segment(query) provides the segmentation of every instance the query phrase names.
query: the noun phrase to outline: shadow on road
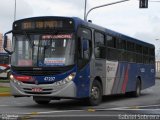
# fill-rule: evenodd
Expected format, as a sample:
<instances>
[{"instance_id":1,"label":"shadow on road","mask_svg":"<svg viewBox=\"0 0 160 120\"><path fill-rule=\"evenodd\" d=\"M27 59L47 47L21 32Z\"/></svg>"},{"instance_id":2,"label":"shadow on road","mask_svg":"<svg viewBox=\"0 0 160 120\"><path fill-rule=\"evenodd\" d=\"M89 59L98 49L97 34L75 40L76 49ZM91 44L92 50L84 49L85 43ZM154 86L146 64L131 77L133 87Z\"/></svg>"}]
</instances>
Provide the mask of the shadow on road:
<instances>
[{"instance_id":1,"label":"shadow on road","mask_svg":"<svg viewBox=\"0 0 160 120\"><path fill-rule=\"evenodd\" d=\"M42 109L61 110L77 110L84 109L82 110L89 108L96 108L94 107L98 108L95 106L89 106L85 100L52 100L50 104L44 105L39 105L35 103L31 104L33 105L24 106L27 108L38 108ZM133 97L128 96L124 95L111 95L107 96L104 96L102 102L102 104L112 103L113 102L126 100L131 99L136 99ZM139 97L142 97L150 95L151 94L144 93ZM102 107L100 104L98 107ZM109 105L108 107L110 107Z\"/></svg>"}]
</instances>

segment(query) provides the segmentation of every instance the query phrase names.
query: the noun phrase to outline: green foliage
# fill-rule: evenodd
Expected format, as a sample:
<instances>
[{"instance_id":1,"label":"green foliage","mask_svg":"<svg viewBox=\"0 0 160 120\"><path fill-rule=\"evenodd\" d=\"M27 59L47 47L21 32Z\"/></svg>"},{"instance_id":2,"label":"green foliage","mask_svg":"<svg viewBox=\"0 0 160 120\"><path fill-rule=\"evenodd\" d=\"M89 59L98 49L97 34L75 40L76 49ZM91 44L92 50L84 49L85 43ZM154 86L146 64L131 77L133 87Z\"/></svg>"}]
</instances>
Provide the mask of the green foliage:
<instances>
[{"instance_id":1,"label":"green foliage","mask_svg":"<svg viewBox=\"0 0 160 120\"><path fill-rule=\"evenodd\" d=\"M0 86L0 93L6 92L10 92L10 88L8 87L4 87Z\"/></svg>"}]
</instances>

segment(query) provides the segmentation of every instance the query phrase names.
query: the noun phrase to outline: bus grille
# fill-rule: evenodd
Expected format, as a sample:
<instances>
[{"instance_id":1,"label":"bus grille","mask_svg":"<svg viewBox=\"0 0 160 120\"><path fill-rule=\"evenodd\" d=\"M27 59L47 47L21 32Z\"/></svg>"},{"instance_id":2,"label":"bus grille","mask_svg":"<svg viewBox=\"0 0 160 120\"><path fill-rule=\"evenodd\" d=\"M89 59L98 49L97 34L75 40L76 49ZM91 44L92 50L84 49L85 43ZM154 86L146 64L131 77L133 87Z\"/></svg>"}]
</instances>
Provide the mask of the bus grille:
<instances>
[{"instance_id":1,"label":"bus grille","mask_svg":"<svg viewBox=\"0 0 160 120\"><path fill-rule=\"evenodd\" d=\"M33 92L31 88L23 88L23 91L28 94L51 94L53 89L43 89L43 91L41 92Z\"/></svg>"},{"instance_id":2,"label":"bus grille","mask_svg":"<svg viewBox=\"0 0 160 120\"><path fill-rule=\"evenodd\" d=\"M40 76L51 75L55 75L59 74L64 73L72 69L74 65L70 65L72 66L61 67L53 68L40 68L40 70L33 70L32 66L31 68L24 68L26 67L22 68L18 67L13 67L12 65L11 70L17 73L18 74L32 76Z\"/></svg>"},{"instance_id":3,"label":"bus grille","mask_svg":"<svg viewBox=\"0 0 160 120\"><path fill-rule=\"evenodd\" d=\"M37 76L50 75L54 75L63 73L63 71L17 71L19 74L33 76Z\"/></svg>"}]
</instances>

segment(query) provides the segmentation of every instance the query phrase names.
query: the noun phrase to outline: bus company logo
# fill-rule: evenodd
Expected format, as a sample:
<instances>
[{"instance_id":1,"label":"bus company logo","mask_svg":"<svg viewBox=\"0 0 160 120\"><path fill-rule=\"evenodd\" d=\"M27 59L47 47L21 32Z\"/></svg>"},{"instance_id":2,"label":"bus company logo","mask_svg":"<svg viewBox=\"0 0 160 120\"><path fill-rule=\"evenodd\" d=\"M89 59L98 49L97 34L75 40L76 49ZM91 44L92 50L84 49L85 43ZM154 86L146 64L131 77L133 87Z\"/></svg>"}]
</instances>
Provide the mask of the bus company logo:
<instances>
[{"instance_id":1,"label":"bus company logo","mask_svg":"<svg viewBox=\"0 0 160 120\"><path fill-rule=\"evenodd\" d=\"M108 66L107 67L107 72L114 71L115 71L114 67Z\"/></svg>"},{"instance_id":2,"label":"bus company logo","mask_svg":"<svg viewBox=\"0 0 160 120\"><path fill-rule=\"evenodd\" d=\"M141 68L140 70L143 74L145 72L145 68Z\"/></svg>"},{"instance_id":3,"label":"bus company logo","mask_svg":"<svg viewBox=\"0 0 160 120\"><path fill-rule=\"evenodd\" d=\"M151 69L151 73L154 73L154 69Z\"/></svg>"}]
</instances>

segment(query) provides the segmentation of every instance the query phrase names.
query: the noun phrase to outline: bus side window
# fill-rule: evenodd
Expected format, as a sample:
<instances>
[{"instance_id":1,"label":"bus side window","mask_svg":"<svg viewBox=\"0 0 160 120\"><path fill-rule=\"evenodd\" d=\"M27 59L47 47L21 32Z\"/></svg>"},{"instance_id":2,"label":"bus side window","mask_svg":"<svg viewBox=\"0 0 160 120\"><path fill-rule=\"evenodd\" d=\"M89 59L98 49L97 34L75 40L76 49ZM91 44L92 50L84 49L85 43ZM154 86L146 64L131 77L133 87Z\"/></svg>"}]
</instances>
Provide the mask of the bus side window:
<instances>
[{"instance_id":1,"label":"bus side window","mask_svg":"<svg viewBox=\"0 0 160 120\"><path fill-rule=\"evenodd\" d=\"M82 40L82 46L83 44L82 48L83 58L87 60L90 58L90 53L89 44L89 40L85 39Z\"/></svg>"},{"instance_id":2,"label":"bus side window","mask_svg":"<svg viewBox=\"0 0 160 120\"><path fill-rule=\"evenodd\" d=\"M105 41L105 37L103 33L97 31L96 30L94 34L95 40L94 38L95 45L94 49L95 53L95 57L98 58L105 59L106 55L106 50Z\"/></svg>"},{"instance_id":3,"label":"bus side window","mask_svg":"<svg viewBox=\"0 0 160 120\"><path fill-rule=\"evenodd\" d=\"M79 58L78 63L78 65L80 69L82 68L88 63L91 56L91 50L92 52L91 48L92 48L91 44L92 46L91 41L91 30L90 30L86 28L79 28L78 33L78 60Z\"/></svg>"}]
</instances>

